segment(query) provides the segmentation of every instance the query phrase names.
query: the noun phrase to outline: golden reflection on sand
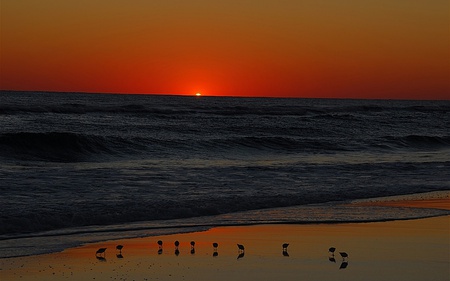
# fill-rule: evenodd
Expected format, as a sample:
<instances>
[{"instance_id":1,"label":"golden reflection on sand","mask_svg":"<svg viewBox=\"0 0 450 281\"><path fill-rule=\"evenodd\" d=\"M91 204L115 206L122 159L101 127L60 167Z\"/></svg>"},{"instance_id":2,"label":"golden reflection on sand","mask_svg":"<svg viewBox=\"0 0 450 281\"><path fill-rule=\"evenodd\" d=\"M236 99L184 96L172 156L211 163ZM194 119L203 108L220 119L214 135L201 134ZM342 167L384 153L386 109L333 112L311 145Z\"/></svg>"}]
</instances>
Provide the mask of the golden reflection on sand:
<instances>
[{"instance_id":1,"label":"golden reflection on sand","mask_svg":"<svg viewBox=\"0 0 450 281\"><path fill-rule=\"evenodd\" d=\"M132 280L229 280L404 280L412 281L417 280L448 280L449 256L449 216L436 218L378 223L343 224L327 225L264 225L237 227L221 227L202 232L112 241L87 245L53 254L0 260L1 275L4 280L117 280L123 279ZM107 248L104 259L97 259L95 253L101 247ZM245 255L238 259L239 255L237 243L245 245ZM174 240L180 240L179 255L175 255ZM289 254L285 255L282 248L282 243L289 243ZM115 249L118 244L124 245L121 258L116 256L120 253ZM158 240L164 241L162 254L158 254ZM341 250L349 254L345 261L338 255ZM191 254L190 241L195 241L195 254ZM336 247L336 256L330 256L329 247ZM213 242L218 242L217 255L214 256Z\"/></svg>"}]
</instances>

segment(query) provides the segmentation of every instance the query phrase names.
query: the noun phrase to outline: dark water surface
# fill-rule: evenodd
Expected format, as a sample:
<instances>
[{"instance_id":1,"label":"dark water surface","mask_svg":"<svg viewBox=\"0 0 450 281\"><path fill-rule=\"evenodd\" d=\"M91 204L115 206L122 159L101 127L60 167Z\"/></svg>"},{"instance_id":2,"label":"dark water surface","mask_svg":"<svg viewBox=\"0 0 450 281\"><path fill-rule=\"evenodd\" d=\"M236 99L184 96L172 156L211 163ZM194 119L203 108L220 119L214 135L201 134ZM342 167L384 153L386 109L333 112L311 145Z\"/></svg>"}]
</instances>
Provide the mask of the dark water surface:
<instances>
[{"instance_id":1,"label":"dark water surface","mask_svg":"<svg viewBox=\"0 0 450 281\"><path fill-rule=\"evenodd\" d=\"M377 197L450 190L450 101L408 101L199 97L54 93L25 93L1 91L0 96L0 202L2 209L0 216L0 237L8 238L45 231L74 231L66 228L90 228L146 222L137 228L179 226L188 222L192 226L246 223L260 219L256 214L249 220L239 216L241 211L263 211L264 220L290 222L328 221L334 206L331 202ZM358 220L380 220L404 216L406 211L387 214L362 209ZM303 207L326 202L315 212L303 213ZM357 220L353 211L335 220L344 221ZM282 208L268 213L268 208ZM427 216L418 213L412 216Z\"/></svg>"}]
</instances>

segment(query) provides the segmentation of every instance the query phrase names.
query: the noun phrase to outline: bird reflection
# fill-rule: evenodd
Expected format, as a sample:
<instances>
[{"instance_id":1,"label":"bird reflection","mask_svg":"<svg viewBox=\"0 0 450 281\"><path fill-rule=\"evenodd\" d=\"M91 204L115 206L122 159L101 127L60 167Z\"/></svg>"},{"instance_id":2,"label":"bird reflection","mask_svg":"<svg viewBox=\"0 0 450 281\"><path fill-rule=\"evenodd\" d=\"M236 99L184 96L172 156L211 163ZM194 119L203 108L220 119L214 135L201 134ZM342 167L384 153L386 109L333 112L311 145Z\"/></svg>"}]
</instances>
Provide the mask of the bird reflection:
<instances>
[{"instance_id":1,"label":"bird reflection","mask_svg":"<svg viewBox=\"0 0 450 281\"><path fill-rule=\"evenodd\" d=\"M330 247L328 251L330 253L329 260L331 262L336 263L336 260L334 256L334 253L336 249L335 247Z\"/></svg>"},{"instance_id":2,"label":"bird reflection","mask_svg":"<svg viewBox=\"0 0 450 281\"><path fill-rule=\"evenodd\" d=\"M239 244L237 244L238 248L239 255L238 255L237 259L243 258L245 254L245 249L243 245Z\"/></svg>"},{"instance_id":3,"label":"bird reflection","mask_svg":"<svg viewBox=\"0 0 450 281\"><path fill-rule=\"evenodd\" d=\"M195 241L192 241L190 242L191 246L191 252L190 252L192 255L195 254Z\"/></svg>"},{"instance_id":4,"label":"bird reflection","mask_svg":"<svg viewBox=\"0 0 450 281\"><path fill-rule=\"evenodd\" d=\"M97 260L101 261L102 262L106 262L106 258L102 256L96 256Z\"/></svg>"},{"instance_id":5,"label":"bird reflection","mask_svg":"<svg viewBox=\"0 0 450 281\"><path fill-rule=\"evenodd\" d=\"M218 250L217 252L218 245L219 244L215 242L211 245L213 245L213 257L217 257L218 255Z\"/></svg>"},{"instance_id":6,"label":"bird reflection","mask_svg":"<svg viewBox=\"0 0 450 281\"><path fill-rule=\"evenodd\" d=\"M162 249L163 243L161 240L158 240L157 243L159 248L158 251L158 255L161 255L163 252L163 247Z\"/></svg>"},{"instance_id":7,"label":"bird reflection","mask_svg":"<svg viewBox=\"0 0 450 281\"><path fill-rule=\"evenodd\" d=\"M124 258L122 257L124 256L120 253L115 255L117 256L116 257L120 259Z\"/></svg>"},{"instance_id":8,"label":"bird reflection","mask_svg":"<svg viewBox=\"0 0 450 281\"><path fill-rule=\"evenodd\" d=\"M178 250L179 245L179 241L175 241L174 243L175 247L175 254L177 257L180 253L179 248Z\"/></svg>"},{"instance_id":9,"label":"bird reflection","mask_svg":"<svg viewBox=\"0 0 450 281\"><path fill-rule=\"evenodd\" d=\"M348 265L348 262L347 261L343 261L341 264L339 269L346 269Z\"/></svg>"},{"instance_id":10,"label":"bird reflection","mask_svg":"<svg viewBox=\"0 0 450 281\"><path fill-rule=\"evenodd\" d=\"M245 253L244 251L241 251L238 256L237 259L238 260L244 257Z\"/></svg>"}]
</instances>

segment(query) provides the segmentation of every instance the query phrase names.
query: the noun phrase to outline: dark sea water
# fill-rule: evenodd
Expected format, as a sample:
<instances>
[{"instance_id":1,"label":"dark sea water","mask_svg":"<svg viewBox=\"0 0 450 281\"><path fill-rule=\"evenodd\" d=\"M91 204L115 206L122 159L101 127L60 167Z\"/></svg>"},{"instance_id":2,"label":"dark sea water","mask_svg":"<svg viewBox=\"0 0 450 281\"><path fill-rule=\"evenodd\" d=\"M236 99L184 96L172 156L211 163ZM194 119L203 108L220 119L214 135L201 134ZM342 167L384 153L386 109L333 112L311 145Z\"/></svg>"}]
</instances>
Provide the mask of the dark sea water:
<instances>
[{"instance_id":1,"label":"dark sea water","mask_svg":"<svg viewBox=\"0 0 450 281\"><path fill-rule=\"evenodd\" d=\"M202 229L216 225L233 225L259 223L361 222L424 217L445 214L445 211L427 209L348 207L338 204L347 201L402 195L420 196L428 192L448 197L450 186L450 101L436 101L346 100L207 97L12 92L1 91L0 96L0 239L0 257L45 252L80 243L127 236L131 237ZM40 249L31 245L39 239ZM27 238L34 242L25 248Z\"/></svg>"}]
</instances>

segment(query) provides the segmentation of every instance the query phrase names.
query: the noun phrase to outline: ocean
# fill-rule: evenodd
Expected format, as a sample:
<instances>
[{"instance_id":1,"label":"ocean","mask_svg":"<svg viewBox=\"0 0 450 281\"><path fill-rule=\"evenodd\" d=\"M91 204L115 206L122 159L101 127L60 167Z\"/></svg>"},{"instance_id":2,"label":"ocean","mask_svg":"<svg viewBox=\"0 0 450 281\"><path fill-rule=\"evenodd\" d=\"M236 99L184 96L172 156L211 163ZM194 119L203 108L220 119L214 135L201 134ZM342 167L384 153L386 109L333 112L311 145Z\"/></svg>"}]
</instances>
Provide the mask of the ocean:
<instances>
[{"instance_id":1,"label":"ocean","mask_svg":"<svg viewBox=\"0 0 450 281\"><path fill-rule=\"evenodd\" d=\"M450 101L436 101L247 98L192 96L95 94L0 91L0 257L27 255L56 251L89 242L128 237L137 237L200 230L222 225L243 225L259 223L318 223L363 222L418 218L448 214L445 210L350 206L345 203L361 200L383 200L392 196L419 198L426 196L448 197L450 186Z\"/></svg>"}]
</instances>

